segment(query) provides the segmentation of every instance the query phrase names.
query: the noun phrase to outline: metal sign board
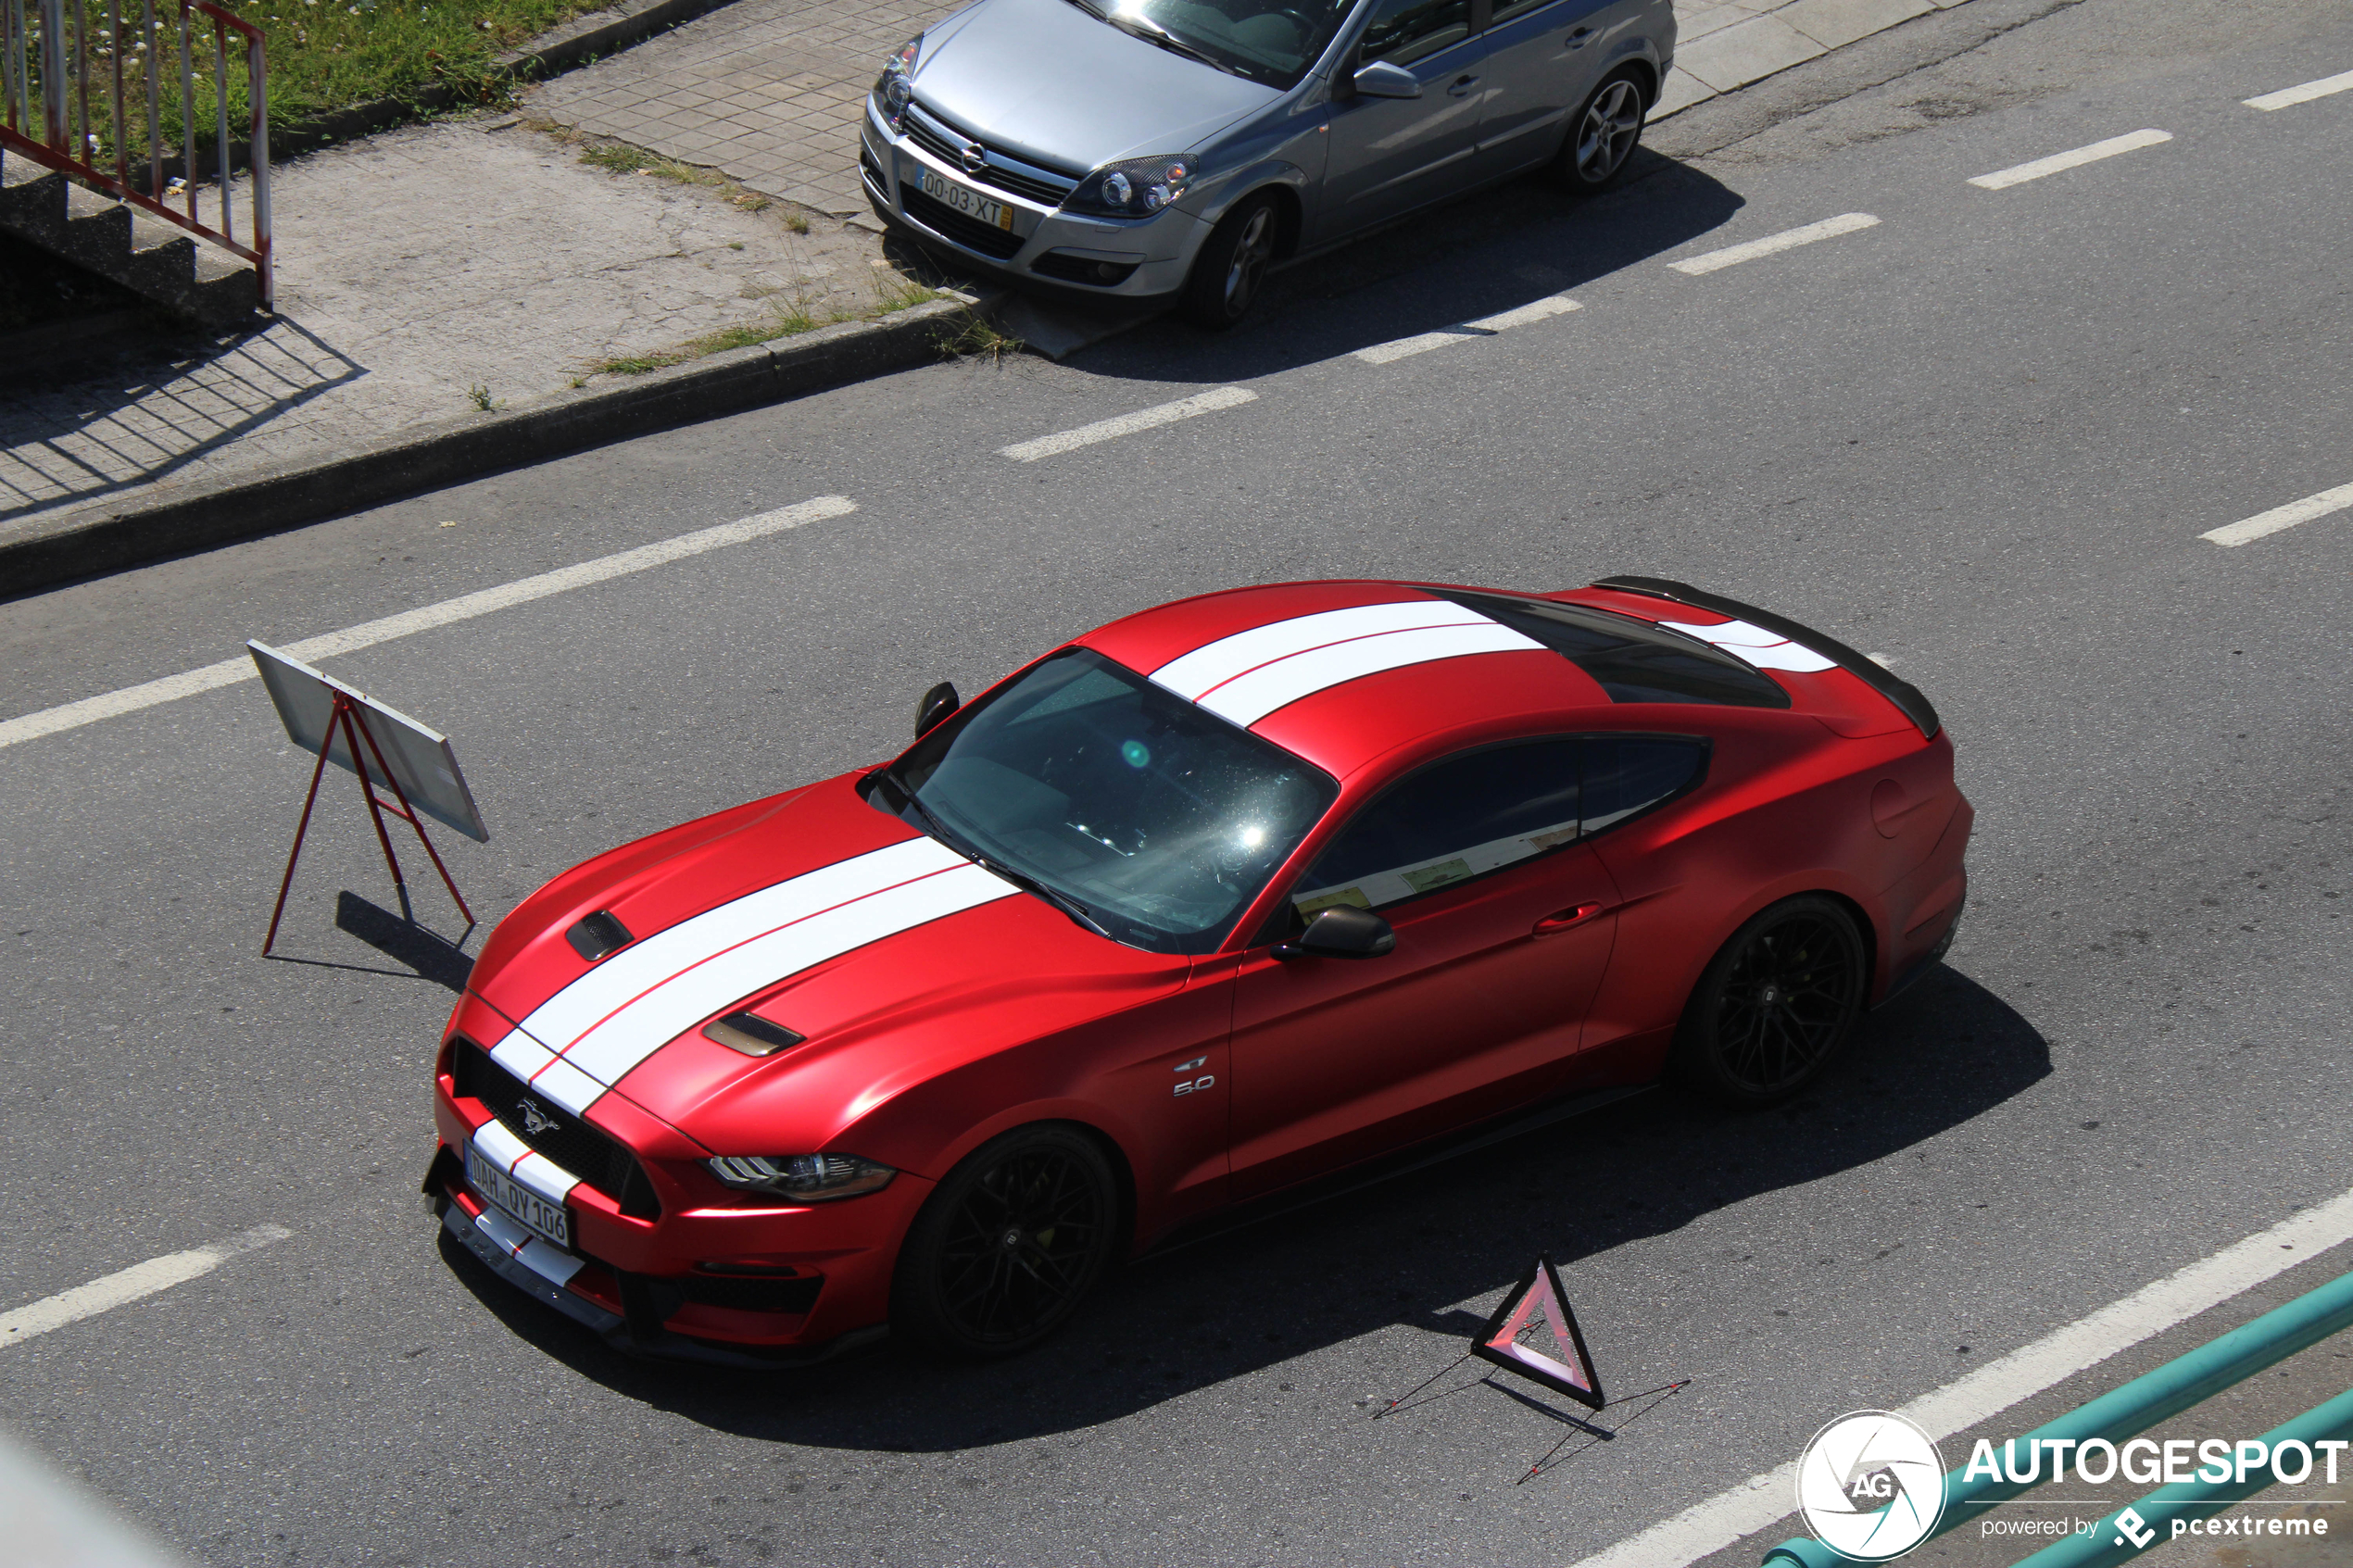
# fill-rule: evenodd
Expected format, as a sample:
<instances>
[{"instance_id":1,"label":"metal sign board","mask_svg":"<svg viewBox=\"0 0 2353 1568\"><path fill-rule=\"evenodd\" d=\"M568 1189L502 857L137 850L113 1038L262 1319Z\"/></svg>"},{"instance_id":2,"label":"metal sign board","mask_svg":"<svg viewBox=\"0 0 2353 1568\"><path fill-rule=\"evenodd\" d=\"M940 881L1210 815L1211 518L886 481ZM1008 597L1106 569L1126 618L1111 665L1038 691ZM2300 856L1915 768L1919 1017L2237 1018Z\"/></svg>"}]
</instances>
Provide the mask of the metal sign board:
<instances>
[{"instance_id":1,"label":"metal sign board","mask_svg":"<svg viewBox=\"0 0 2353 1568\"><path fill-rule=\"evenodd\" d=\"M485 843L489 836L447 737L325 673L257 640L246 645L291 740L314 755L324 746L326 759L357 774L364 764L369 782L396 789L411 806L469 837ZM387 779L372 756L355 761L341 730L329 731L338 692L350 701L357 719L396 777Z\"/></svg>"},{"instance_id":2,"label":"metal sign board","mask_svg":"<svg viewBox=\"0 0 2353 1568\"><path fill-rule=\"evenodd\" d=\"M1558 1273L1548 1257L1540 1257L1472 1340L1471 1353L1597 1410L1605 1402L1580 1332L1567 1304ZM1541 1323L1550 1334L1530 1333Z\"/></svg>"}]
</instances>

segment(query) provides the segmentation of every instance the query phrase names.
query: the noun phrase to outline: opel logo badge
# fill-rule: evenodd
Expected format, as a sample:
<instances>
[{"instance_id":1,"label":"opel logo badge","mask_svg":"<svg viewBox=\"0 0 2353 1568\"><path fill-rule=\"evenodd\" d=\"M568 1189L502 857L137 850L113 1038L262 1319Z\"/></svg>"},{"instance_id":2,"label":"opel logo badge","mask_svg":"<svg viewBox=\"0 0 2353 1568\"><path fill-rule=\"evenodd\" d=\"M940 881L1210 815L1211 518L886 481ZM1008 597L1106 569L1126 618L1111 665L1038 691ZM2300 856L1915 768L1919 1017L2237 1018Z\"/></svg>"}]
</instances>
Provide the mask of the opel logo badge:
<instances>
[{"instance_id":1,"label":"opel logo badge","mask_svg":"<svg viewBox=\"0 0 2353 1568\"><path fill-rule=\"evenodd\" d=\"M988 159L985 150L978 143L967 143L962 151L961 159L964 167L971 171L977 171L986 167Z\"/></svg>"},{"instance_id":2,"label":"opel logo badge","mask_svg":"<svg viewBox=\"0 0 2353 1568\"><path fill-rule=\"evenodd\" d=\"M527 1098L518 1102L518 1110L523 1121L526 1131L535 1136L559 1128L560 1124L557 1119L547 1113L535 1101Z\"/></svg>"}]
</instances>

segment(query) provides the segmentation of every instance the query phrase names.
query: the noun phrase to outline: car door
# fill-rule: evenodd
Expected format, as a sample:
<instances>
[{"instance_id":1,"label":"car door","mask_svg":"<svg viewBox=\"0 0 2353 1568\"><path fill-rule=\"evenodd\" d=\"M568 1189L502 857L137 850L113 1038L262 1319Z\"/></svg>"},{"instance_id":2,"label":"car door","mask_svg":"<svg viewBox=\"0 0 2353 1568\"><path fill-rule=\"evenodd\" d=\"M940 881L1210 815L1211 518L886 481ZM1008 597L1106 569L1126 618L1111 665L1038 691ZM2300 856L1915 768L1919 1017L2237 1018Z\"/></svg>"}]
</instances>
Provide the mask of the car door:
<instances>
[{"instance_id":1,"label":"car door","mask_svg":"<svg viewBox=\"0 0 2353 1568\"><path fill-rule=\"evenodd\" d=\"M1237 976L1230 1056L1235 1196L1251 1197L1445 1130L1543 1094L1578 1047L1580 1018L1609 960L1617 896L1609 872L1580 839L1579 744L1572 738L1547 737L1466 752L1422 769L1361 808L1292 887L1290 904L1302 917L1341 902L1376 909L1394 925L1395 950L1374 959L1279 958L1265 945L1244 953Z\"/></svg>"},{"instance_id":2,"label":"car door","mask_svg":"<svg viewBox=\"0 0 2353 1568\"><path fill-rule=\"evenodd\" d=\"M1327 170L1317 205L1316 243L1323 243L1386 220L1446 194L1465 178L1478 145L1485 42L1473 32L1473 0L1378 0L1343 70L1383 60L1410 72L1422 86L1419 98L1382 98L1362 94L1328 106Z\"/></svg>"},{"instance_id":3,"label":"car door","mask_svg":"<svg viewBox=\"0 0 2353 1568\"><path fill-rule=\"evenodd\" d=\"M1606 55L1606 42L1639 16L1642 0L1496 0L1486 34L1489 91L1481 120L1478 163L1482 178L1544 162L1558 148L1567 122L1598 82Z\"/></svg>"}]
</instances>

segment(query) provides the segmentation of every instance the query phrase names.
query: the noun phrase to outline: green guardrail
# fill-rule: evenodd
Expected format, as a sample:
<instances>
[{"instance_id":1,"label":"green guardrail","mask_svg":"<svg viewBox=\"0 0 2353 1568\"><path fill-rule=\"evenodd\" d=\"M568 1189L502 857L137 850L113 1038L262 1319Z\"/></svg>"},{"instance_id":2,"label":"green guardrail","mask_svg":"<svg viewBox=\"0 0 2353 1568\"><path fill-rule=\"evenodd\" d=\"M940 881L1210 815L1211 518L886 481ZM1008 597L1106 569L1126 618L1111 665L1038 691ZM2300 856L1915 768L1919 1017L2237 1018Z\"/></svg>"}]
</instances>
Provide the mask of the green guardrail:
<instances>
[{"instance_id":1,"label":"green guardrail","mask_svg":"<svg viewBox=\"0 0 2353 1568\"><path fill-rule=\"evenodd\" d=\"M2116 1442L2133 1436L2353 1324L2353 1273L2347 1273L2143 1375L2016 1440L2031 1456L2040 1452L2031 1445L2045 1440ZM1944 1510L1930 1540L2042 1484L2043 1467L2037 1463L2029 1481L1965 1479L1966 1467L1947 1473L1944 1482ZM2095 1536L2070 1537L2026 1560L2037 1568L2085 1568L2125 1561L2145 1548L2112 1544L2117 1534L2112 1514ZM2161 1488L2133 1506L2154 1524L2153 1507L2167 1510L2167 1521L2189 1508L2237 1501L2269 1484L2250 1478L2249 1483L2180 1483ZM2353 1391L2278 1427L2275 1437L2310 1442L2346 1435L2334 1423L2353 1419ZM1838 1568L1849 1561L1817 1540L1802 1537L1781 1543L1765 1555L1765 1568ZM2148 1547L2168 1537L2170 1523L2145 1540ZM2314 1423L2319 1440L2301 1430Z\"/></svg>"}]
</instances>

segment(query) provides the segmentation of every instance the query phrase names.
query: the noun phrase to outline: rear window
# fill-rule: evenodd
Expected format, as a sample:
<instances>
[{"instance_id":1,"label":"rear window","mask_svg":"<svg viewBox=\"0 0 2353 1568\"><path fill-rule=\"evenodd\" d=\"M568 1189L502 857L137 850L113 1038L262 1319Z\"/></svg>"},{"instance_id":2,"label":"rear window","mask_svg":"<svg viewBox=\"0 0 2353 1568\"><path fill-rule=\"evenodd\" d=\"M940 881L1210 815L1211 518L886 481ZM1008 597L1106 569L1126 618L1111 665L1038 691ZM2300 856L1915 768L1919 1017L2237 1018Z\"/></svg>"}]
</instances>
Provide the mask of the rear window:
<instances>
[{"instance_id":1,"label":"rear window","mask_svg":"<svg viewBox=\"0 0 2353 1568\"><path fill-rule=\"evenodd\" d=\"M1792 707L1791 696L1768 676L1730 656L1698 642L1616 613L1586 607L1455 590L1430 590L1434 595L1482 613L1562 654L1600 685L1614 703L1676 703L1783 709Z\"/></svg>"}]
</instances>

